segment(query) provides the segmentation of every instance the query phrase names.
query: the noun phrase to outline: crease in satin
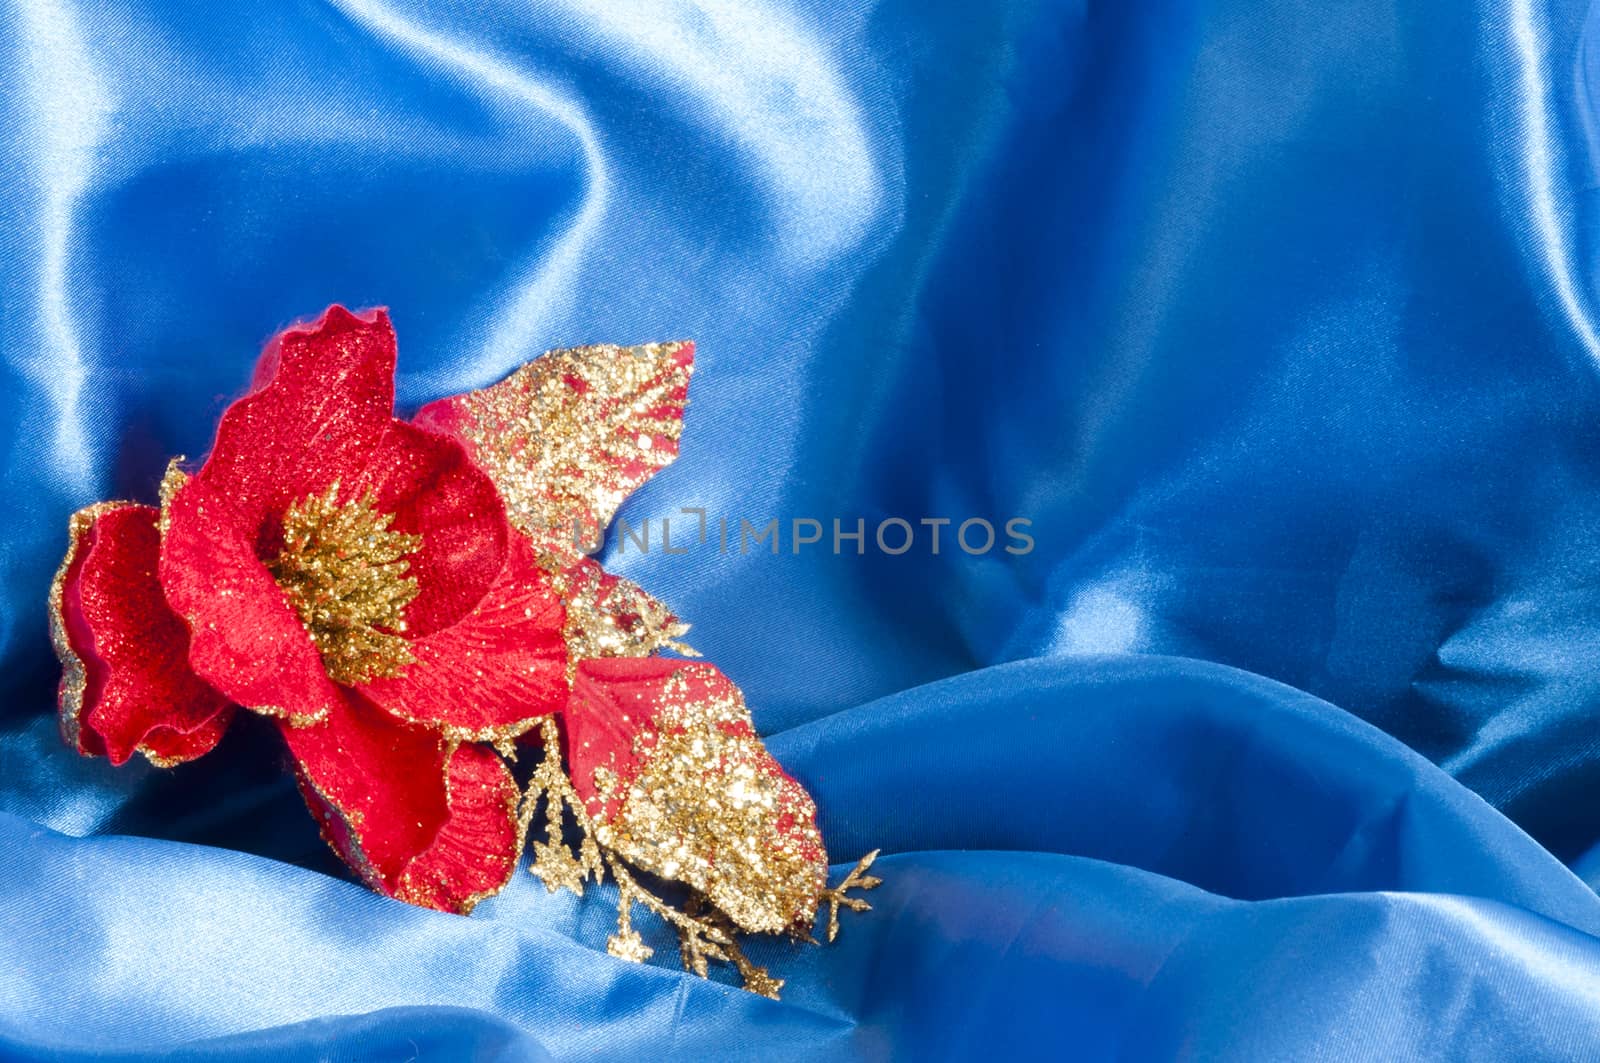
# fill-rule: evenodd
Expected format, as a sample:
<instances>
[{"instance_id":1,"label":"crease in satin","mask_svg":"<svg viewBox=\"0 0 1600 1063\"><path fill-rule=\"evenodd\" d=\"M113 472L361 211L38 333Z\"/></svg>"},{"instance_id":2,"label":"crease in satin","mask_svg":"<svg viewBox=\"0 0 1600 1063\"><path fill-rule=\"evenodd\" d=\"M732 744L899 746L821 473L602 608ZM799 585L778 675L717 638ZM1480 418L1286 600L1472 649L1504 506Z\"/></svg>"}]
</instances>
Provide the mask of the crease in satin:
<instances>
[{"instance_id":1,"label":"crease in satin","mask_svg":"<svg viewBox=\"0 0 1600 1063\"><path fill-rule=\"evenodd\" d=\"M22 3L19 14L21 38L30 63L27 81L33 83L32 109L37 116L37 144L29 159L35 164L38 195L43 201L38 220L39 251L34 268L37 272L36 306L41 334L49 339L45 351L12 351L8 357L35 386L48 393L51 445L62 460L62 469L87 469L92 462L91 443L84 431L83 392L88 375L71 305L70 269L79 202L92 183L95 155L118 103L96 71L92 55L75 29L80 17L66 1L56 6Z\"/></svg>"},{"instance_id":2,"label":"crease in satin","mask_svg":"<svg viewBox=\"0 0 1600 1063\"><path fill-rule=\"evenodd\" d=\"M836 73L838 62L811 31L780 4L740 3L736 0L660 3L632 0L601 4L568 0L575 30L594 35L655 79L655 91L683 85L708 112L703 120L733 129L746 143L770 186L763 200L777 211L774 249L802 268L843 252L865 237L883 194L876 176L872 149L858 109Z\"/></svg>"},{"instance_id":3,"label":"crease in satin","mask_svg":"<svg viewBox=\"0 0 1600 1063\"><path fill-rule=\"evenodd\" d=\"M1552 85L1559 89L1565 82L1545 57L1550 31L1542 24L1537 0L1509 0L1508 18L1512 24L1518 70L1517 102L1522 129L1519 154L1528 184L1532 220L1549 284L1589 357L1600 362L1600 339L1593 318L1594 287L1580 273L1562 215L1570 212L1571 195L1559 186L1557 175L1566 165L1565 148L1549 127L1550 93Z\"/></svg>"},{"instance_id":4,"label":"crease in satin","mask_svg":"<svg viewBox=\"0 0 1600 1063\"><path fill-rule=\"evenodd\" d=\"M1600 740L1600 420L1592 253L1592 6L1584 0L1334 0L1311 4L732 0L440 4L395 0L198 5L167 0L16 0L0 9L0 461L7 487L0 565L0 1057L29 1060L266 1059L1584 1059L1600 1041ZM657 548L607 543L605 559L694 624L688 640L740 684L772 751L815 795L837 875L873 847L885 882L826 948L761 940L751 956L787 982L779 1003L680 972L670 931L640 914L651 964L609 958L615 890L549 894L525 872L467 919L407 907L364 890L325 849L265 721L242 719L213 753L171 772L77 757L58 739L43 601L72 509L108 496L151 501L169 455L200 457L267 335L331 302L392 307L404 408L494 380L548 346L695 338L698 363L680 456L621 511ZM1030 519L1031 550L968 553L953 538L960 521ZM896 516L917 530L904 555L877 550L873 529ZM782 548L739 549L740 520L783 527ZM794 519L819 521L822 542L794 549ZM866 536L832 550L832 521ZM706 543L682 507L706 509Z\"/></svg>"},{"instance_id":5,"label":"crease in satin","mask_svg":"<svg viewBox=\"0 0 1600 1063\"><path fill-rule=\"evenodd\" d=\"M489 368L513 362L533 344L532 324L572 295L572 275L591 246L605 216L610 195L611 180L592 120L585 112L582 102L517 69L515 64L458 43L445 34L433 32L377 0L336 0L340 7L384 37L426 55L500 96L509 97L553 116L575 134L581 148L586 177L582 204L554 245L516 271L508 292L484 300L500 320L482 345L481 353L465 366L469 374L484 374ZM423 384L434 384L434 380L424 377Z\"/></svg>"}]
</instances>

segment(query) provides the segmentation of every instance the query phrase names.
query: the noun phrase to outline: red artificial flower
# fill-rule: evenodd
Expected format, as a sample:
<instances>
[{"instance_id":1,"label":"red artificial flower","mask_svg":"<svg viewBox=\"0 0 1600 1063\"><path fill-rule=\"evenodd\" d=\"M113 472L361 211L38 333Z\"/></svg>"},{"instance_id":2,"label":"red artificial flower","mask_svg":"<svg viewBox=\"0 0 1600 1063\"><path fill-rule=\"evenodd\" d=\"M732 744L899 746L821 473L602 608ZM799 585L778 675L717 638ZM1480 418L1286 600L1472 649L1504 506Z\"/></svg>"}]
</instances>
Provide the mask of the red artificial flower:
<instances>
[{"instance_id":1,"label":"red artificial flower","mask_svg":"<svg viewBox=\"0 0 1600 1063\"><path fill-rule=\"evenodd\" d=\"M233 705L275 717L297 767L302 790L338 853L376 890L426 906L461 911L507 882L519 851L515 809L519 789L489 743L509 741L563 705L567 692L563 609L525 537L511 534L497 490L455 441L393 417L395 338L383 310L357 316L335 306L315 323L287 330L270 343L257 366L254 390L225 411L210 457L193 477L169 473L162 508L117 506L86 517L59 583L68 662L82 661L89 682L65 699L64 729L80 750L122 761L138 749L165 765L201 755L219 740Z\"/></svg>"},{"instance_id":2,"label":"red artificial flower","mask_svg":"<svg viewBox=\"0 0 1600 1063\"><path fill-rule=\"evenodd\" d=\"M121 502L91 506L72 517L69 549L52 589L52 633L64 667L60 715L65 738L81 752L122 763L136 752L168 767L209 752L239 708L273 717L294 762L302 792L331 846L375 890L412 903L459 913L506 885L520 855L534 804L542 800L550 823L533 869L553 888L611 872L622 894L614 953L636 959L649 954L627 917L634 901L664 915L684 936L685 960L702 974L707 955L737 963L750 988L773 993L780 983L744 960L725 927L774 932L805 924L821 905L865 906L826 886L827 863L809 794L766 753L737 689L715 667L655 657L687 629L657 600L584 556L626 496L676 456L694 348L688 343L576 348L544 355L495 386L432 403L411 423L393 416L395 337L384 310L355 315L336 305L315 322L285 330L262 353L251 392L224 412L210 456L191 476L175 461L162 484L160 508ZM686 884L715 915L674 914L632 877L629 866ZM545 762L525 796L502 760L525 737L545 745ZM564 807L586 835L576 855L559 842ZM857 870L844 884L872 886Z\"/></svg>"}]
</instances>

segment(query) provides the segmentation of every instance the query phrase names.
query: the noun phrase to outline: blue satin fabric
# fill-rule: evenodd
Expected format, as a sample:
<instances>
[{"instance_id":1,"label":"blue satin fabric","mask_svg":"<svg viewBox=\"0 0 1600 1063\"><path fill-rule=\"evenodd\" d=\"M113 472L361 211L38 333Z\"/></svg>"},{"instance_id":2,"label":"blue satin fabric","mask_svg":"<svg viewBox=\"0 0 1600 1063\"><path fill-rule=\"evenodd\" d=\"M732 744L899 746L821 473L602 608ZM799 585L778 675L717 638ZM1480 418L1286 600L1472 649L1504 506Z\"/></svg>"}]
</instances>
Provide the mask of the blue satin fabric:
<instances>
[{"instance_id":1,"label":"blue satin fabric","mask_svg":"<svg viewBox=\"0 0 1600 1063\"><path fill-rule=\"evenodd\" d=\"M1158 3L763 0L518 0L476 4L9 0L0 9L0 434L8 510L0 543L0 1059L741 1059L1589 1059L1600 1048L1600 340L1594 273L1598 16L1567 0L1168 0ZM743 686L774 751L814 791L837 860L882 846L884 885L833 947L759 946L788 987L780 1004L675 971L670 934L649 926L659 961L641 968L606 957L611 891L550 897L526 874L467 919L409 908L359 889L324 850L259 720L244 720L213 756L171 772L80 759L59 742L42 602L72 508L105 497L149 498L169 453L198 454L271 330L334 301L394 308L405 406L491 381L548 346L694 336L700 351L683 457L625 507L634 524L701 506L715 519L1032 519L1032 553L847 552L638 554L613 541L607 559L695 622L691 641Z\"/></svg>"}]
</instances>

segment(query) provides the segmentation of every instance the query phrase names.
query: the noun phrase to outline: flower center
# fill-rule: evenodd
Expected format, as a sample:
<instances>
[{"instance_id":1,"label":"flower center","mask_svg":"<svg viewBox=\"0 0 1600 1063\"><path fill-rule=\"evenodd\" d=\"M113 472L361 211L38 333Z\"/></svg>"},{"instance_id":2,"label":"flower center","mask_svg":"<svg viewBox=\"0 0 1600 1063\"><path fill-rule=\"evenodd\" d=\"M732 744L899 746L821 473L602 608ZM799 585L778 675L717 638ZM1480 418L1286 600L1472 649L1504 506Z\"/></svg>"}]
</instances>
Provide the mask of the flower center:
<instances>
[{"instance_id":1,"label":"flower center","mask_svg":"<svg viewBox=\"0 0 1600 1063\"><path fill-rule=\"evenodd\" d=\"M289 507L283 519L284 548L266 565L318 648L330 678L346 685L399 675L414 659L408 641L400 634L405 630L404 609L418 594L417 580L408 574L409 556L421 546L421 537L391 530L393 515L377 511L373 492L343 503L338 502L339 482L335 482L322 496L313 495Z\"/></svg>"}]
</instances>

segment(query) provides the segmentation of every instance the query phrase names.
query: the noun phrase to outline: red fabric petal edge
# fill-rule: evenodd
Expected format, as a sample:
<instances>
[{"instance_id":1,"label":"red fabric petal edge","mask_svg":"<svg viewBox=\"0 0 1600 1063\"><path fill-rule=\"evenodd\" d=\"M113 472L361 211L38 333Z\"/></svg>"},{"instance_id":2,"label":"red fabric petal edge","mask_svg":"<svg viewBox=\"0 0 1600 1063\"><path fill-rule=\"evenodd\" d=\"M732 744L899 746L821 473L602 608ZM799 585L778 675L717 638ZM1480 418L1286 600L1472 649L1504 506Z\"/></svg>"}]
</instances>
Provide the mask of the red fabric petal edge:
<instances>
[{"instance_id":1,"label":"red fabric petal edge","mask_svg":"<svg viewBox=\"0 0 1600 1063\"><path fill-rule=\"evenodd\" d=\"M63 737L85 755L104 755L120 766L137 751L159 766L170 766L202 755L217 744L231 719L232 706L224 697L192 672L188 663L189 630L164 600L156 573L159 554L158 512L152 507L111 502L81 510L69 522L69 549L51 590L51 634L64 669L59 702Z\"/></svg>"},{"instance_id":2,"label":"red fabric petal edge","mask_svg":"<svg viewBox=\"0 0 1600 1063\"><path fill-rule=\"evenodd\" d=\"M394 332L383 309L355 314L336 304L314 321L286 328L269 342L258 360L251 392L231 405L221 418L212 451L199 472L168 501L160 571L164 594L192 631L191 664L198 673L240 705L302 724L321 718L338 698L314 644L259 558L281 532L281 517L287 505L323 491L334 481L360 478L393 423Z\"/></svg>"},{"instance_id":3,"label":"red fabric petal edge","mask_svg":"<svg viewBox=\"0 0 1600 1063\"><path fill-rule=\"evenodd\" d=\"M330 846L372 889L408 903L464 914L479 900L504 888L521 854L521 836L516 815L519 788L499 758L484 746L448 744L434 731L404 724L353 694L321 723L305 727L279 726L296 762L301 789Z\"/></svg>"},{"instance_id":4,"label":"red fabric petal edge","mask_svg":"<svg viewBox=\"0 0 1600 1063\"><path fill-rule=\"evenodd\" d=\"M396 340L387 312L381 308L355 314L336 304L315 320L285 329L268 342L256 364L251 392L231 404L219 421L213 448L197 478L228 502L242 534L252 539L291 503L325 490L335 479L350 483L362 473L392 422Z\"/></svg>"},{"instance_id":5,"label":"red fabric petal edge","mask_svg":"<svg viewBox=\"0 0 1600 1063\"><path fill-rule=\"evenodd\" d=\"M449 757L445 783L450 814L432 844L406 867L393 896L418 906L468 914L478 902L501 891L510 880L521 857L523 836L516 816L521 792L503 761L492 751L480 745L460 744Z\"/></svg>"}]
</instances>

